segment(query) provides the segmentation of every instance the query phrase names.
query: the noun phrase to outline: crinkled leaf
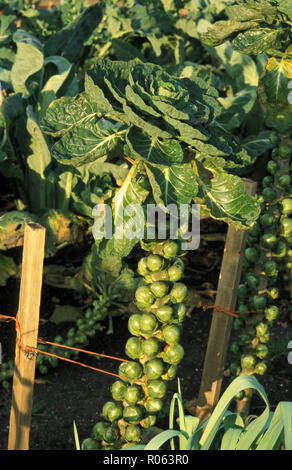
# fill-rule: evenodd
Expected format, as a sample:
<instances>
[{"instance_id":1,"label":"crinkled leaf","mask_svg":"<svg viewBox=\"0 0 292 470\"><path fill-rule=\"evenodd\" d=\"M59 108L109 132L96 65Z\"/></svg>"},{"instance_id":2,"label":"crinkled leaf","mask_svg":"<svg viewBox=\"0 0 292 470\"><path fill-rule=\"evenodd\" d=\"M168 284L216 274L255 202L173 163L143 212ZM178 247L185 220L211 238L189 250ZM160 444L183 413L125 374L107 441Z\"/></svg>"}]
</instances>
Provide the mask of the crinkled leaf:
<instances>
[{"instance_id":1,"label":"crinkled leaf","mask_svg":"<svg viewBox=\"0 0 292 470\"><path fill-rule=\"evenodd\" d=\"M246 21L244 22L232 20L224 20L218 21L215 24L211 25L206 33L202 33L201 38L203 42L213 47L215 47L221 44L236 34L241 31L248 30L252 28L256 28L259 24L258 22L254 21Z\"/></svg>"},{"instance_id":2,"label":"crinkled leaf","mask_svg":"<svg viewBox=\"0 0 292 470\"><path fill-rule=\"evenodd\" d=\"M275 58L270 58L267 62L265 71L260 80L258 90L260 103L264 114L266 125L269 127L274 128L281 132L287 130L292 123L292 104L288 101L289 88L288 86L292 78L292 60L278 60Z\"/></svg>"},{"instance_id":3,"label":"crinkled leaf","mask_svg":"<svg viewBox=\"0 0 292 470\"><path fill-rule=\"evenodd\" d=\"M85 94L81 94L74 97L65 96L53 101L49 106L41 123L43 132L56 137L60 136L70 131L75 127L96 118L99 115L96 103L88 100Z\"/></svg>"},{"instance_id":4,"label":"crinkled leaf","mask_svg":"<svg viewBox=\"0 0 292 470\"><path fill-rule=\"evenodd\" d=\"M114 151L120 142L120 138L126 133L125 129L122 124L101 118L100 120L93 119L83 122L65 134L52 148L52 156L61 163L77 166L93 161L104 155L109 154Z\"/></svg>"},{"instance_id":5,"label":"crinkled leaf","mask_svg":"<svg viewBox=\"0 0 292 470\"><path fill-rule=\"evenodd\" d=\"M175 164L171 166L166 166L149 164L145 164L147 175L152 188L152 194L156 203L166 206L170 204L189 204L196 195L198 191L197 183L191 163L183 163L181 164Z\"/></svg>"},{"instance_id":6,"label":"crinkled leaf","mask_svg":"<svg viewBox=\"0 0 292 470\"><path fill-rule=\"evenodd\" d=\"M236 38L231 42L234 49L242 53L250 55L266 54L274 56L282 56L285 50L289 45L291 41L290 36L287 29L281 28L276 29L268 28L259 28L261 29L256 29L239 33Z\"/></svg>"},{"instance_id":7,"label":"crinkled leaf","mask_svg":"<svg viewBox=\"0 0 292 470\"><path fill-rule=\"evenodd\" d=\"M160 139L154 136L152 138L136 127L131 127L127 133L126 138L127 145L130 150L130 155L136 158L140 158L148 162L168 166L174 163L182 162L184 156L182 148L178 141L174 139Z\"/></svg>"},{"instance_id":8,"label":"crinkled leaf","mask_svg":"<svg viewBox=\"0 0 292 470\"><path fill-rule=\"evenodd\" d=\"M144 235L144 220L134 211L126 211L132 206L140 207L144 202L149 193L149 189L145 188L145 185L141 182L138 173L139 159L133 165L128 174L123 184L114 197L111 204L113 217L112 229L113 233L111 238L107 240L102 240L100 244L100 248L105 256L113 255L123 257L127 256ZM134 235L136 231L137 236Z\"/></svg>"},{"instance_id":9,"label":"crinkled leaf","mask_svg":"<svg viewBox=\"0 0 292 470\"><path fill-rule=\"evenodd\" d=\"M210 157L204 157L202 160L204 167L210 173L206 173L203 169L199 173L198 179L200 191L199 195L203 200L209 210L211 215L214 219L223 220L227 222L232 222L238 227L249 227L259 217L260 209L258 202L251 196L247 193L242 180L238 176L229 174L221 169L224 165L221 158Z\"/></svg>"}]
</instances>

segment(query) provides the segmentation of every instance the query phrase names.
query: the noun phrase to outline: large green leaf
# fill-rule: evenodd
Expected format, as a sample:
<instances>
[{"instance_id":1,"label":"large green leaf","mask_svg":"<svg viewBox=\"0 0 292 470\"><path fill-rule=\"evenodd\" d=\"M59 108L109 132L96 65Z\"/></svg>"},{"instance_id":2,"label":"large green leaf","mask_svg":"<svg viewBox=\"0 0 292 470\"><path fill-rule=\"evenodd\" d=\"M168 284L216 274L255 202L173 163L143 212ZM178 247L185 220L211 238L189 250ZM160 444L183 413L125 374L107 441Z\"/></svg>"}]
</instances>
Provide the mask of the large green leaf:
<instances>
[{"instance_id":1,"label":"large green leaf","mask_svg":"<svg viewBox=\"0 0 292 470\"><path fill-rule=\"evenodd\" d=\"M72 65L68 60L62 57L58 56L52 56L44 59L44 67L48 64L53 64L57 69L58 73L50 77L45 84L42 89L39 96L38 107L38 117L40 120L44 116L48 106L56 97L58 92L62 86L69 75Z\"/></svg>"},{"instance_id":2,"label":"large green leaf","mask_svg":"<svg viewBox=\"0 0 292 470\"><path fill-rule=\"evenodd\" d=\"M279 28L275 29L269 28L259 28L261 29L256 29L239 33L236 38L232 41L232 45L234 48L242 53L252 55L262 54L262 53L274 56L282 56L289 45L291 41L290 36L286 28Z\"/></svg>"},{"instance_id":3,"label":"large green leaf","mask_svg":"<svg viewBox=\"0 0 292 470\"><path fill-rule=\"evenodd\" d=\"M140 208L149 194L149 190L143 183L143 179L140 183L141 176L138 170L141 161L136 160L129 172L123 184L114 196L111 203L113 219L112 222L112 236L107 240L103 240L100 244L100 249L104 257L111 255L123 257L127 256L140 239L144 237L144 213L136 212L130 208ZM93 234L96 233L93 226Z\"/></svg>"},{"instance_id":4,"label":"large green leaf","mask_svg":"<svg viewBox=\"0 0 292 470\"><path fill-rule=\"evenodd\" d=\"M286 130L292 125L292 105L289 101L288 97L289 91L289 84L292 78L292 60L278 60L275 58L270 58L267 62L265 71L260 80L258 90L260 103L263 111L266 124L269 127L274 128L281 132Z\"/></svg>"},{"instance_id":5,"label":"large green leaf","mask_svg":"<svg viewBox=\"0 0 292 470\"><path fill-rule=\"evenodd\" d=\"M125 126L119 123L102 118L98 120L94 119L88 120L75 127L64 135L52 148L52 156L58 161L63 164L69 164L75 166L82 165L95 160L107 154L111 154L116 149L120 142L120 138L124 136L126 132Z\"/></svg>"},{"instance_id":6,"label":"large green leaf","mask_svg":"<svg viewBox=\"0 0 292 470\"><path fill-rule=\"evenodd\" d=\"M214 24L210 26L207 32L201 35L202 41L211 46L215 47L221 44L240 31L244 30L248 30L252 28L256 29L259 24L258 22L252 20L243 22L234 20L221 20L223 21L218 21Z\"/></svg>"},{"instance_id":7,"label":"large green leaf","mask_svg":"<svg viewBox=\"0 0 292 470\"><path fill-rule=\"evenodd\" d=\"M153 197L156 203L166 206L170 204L189 204L193 198L197 195L198 189L197 183L191 163L184 163L180 164L175 164L168 166L149 164L145 164L145 166L149 181L151 185Z\"/></svg>"},{"instance_id":8,"label":"large green leaf","mask_svg":"<svg viewBox=\"0 0 292 470\"><path fill-rule=\"evenodd\" d=\"M260 212L260 207L256 200L247 193L242 180L238 176L229 174L222 170L224 164L221 158L217 158L204 157L202 161L205 170L200 170L198 177L197 176L200 190L198 195L203 198L203 204L205 204L210 212L212 218L234 223L234 225L241 228L248 227L257 220ZM205 171L207 168L209 175Z\"/></svg>"},{"instance_id":9,"label":"large green leaf","mask_svg":"<svg viewBox=\"0 0 292 470\"><path fill-rule=\"evenodd\" d=\"M61 136L67 132L73 130L74 127L96 118L99 114L95 103L88 100L85 94L81 94L73 97L64 96L52 102L49 106L41 122L42 128L45 133L57 137Z\"/></svg>"},{"instance_id":10,"label":"large green leaf","mask_svg":"<svg viewBox=\"0 0 292 470\"><path fill-rule=\"evenodd\" d=\"M175 139L161 139L155 136L151 138L141 130L135 127L131 127L127 133L126 140L131 156L135 158L141 158L147 162L169 166L173 164L182 162L184 156L182 148L179 142Z\"/></svg>"},{"instance_id":11,"label":"large green leaf","mask_svg":"<svg viewBox=\"0 0 292 470\"><path fill-rule=\"evenodd\" d=\"M14 91L17 93L22 93L23 97L28 97L38 85L37 81L33 82L34 75L42 69L44 60L43 49L41 42L35 37L30 34L26 31L18 29L16 33L12 36L17 45L17 51L12 69L11 70L11 79Z\"/></svg>"}]
</instances>

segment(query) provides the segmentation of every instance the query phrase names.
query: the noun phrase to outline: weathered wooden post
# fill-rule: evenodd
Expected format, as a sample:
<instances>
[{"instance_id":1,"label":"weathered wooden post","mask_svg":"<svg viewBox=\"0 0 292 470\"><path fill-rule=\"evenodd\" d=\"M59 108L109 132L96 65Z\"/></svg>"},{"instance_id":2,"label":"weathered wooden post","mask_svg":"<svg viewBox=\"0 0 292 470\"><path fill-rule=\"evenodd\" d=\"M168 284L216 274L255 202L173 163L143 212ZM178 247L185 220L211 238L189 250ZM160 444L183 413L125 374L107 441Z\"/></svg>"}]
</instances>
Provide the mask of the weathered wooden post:
<instances>
[{"instance_id":1,"label":"weathered wooden post","mask_svg":"<svg viewBox=\"0 0 292 470\"><path fill-rule=\"evenodd\" d=\"M44 250L45 242L45 228L37 224L28 224L25 229L23 251L19 306L16 324L17 338L15 356L15 366L13 380L12 399L9 431L8 450L29 450L29 438L35 371L35 365L36 359L35 355L31 355L25 350L25 346L35 348L37 344L43 269Z\"/></svg>"}]
</instances>

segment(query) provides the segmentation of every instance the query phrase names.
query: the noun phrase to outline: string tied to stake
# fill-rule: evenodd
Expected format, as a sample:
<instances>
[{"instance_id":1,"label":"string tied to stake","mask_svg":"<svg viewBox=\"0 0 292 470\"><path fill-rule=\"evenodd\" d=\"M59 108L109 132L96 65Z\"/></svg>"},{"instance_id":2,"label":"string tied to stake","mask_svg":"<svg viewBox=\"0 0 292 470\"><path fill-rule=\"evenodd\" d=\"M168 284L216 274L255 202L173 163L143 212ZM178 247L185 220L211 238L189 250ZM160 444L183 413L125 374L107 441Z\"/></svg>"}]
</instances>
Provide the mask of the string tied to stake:
<instances>
[{"instance_id":1,"label":"string tied to stake","mask_svg":"<svg viewBox=\"0 0 292 470\"><path fill-rule=\"evenodd\" d=\"M38 349L37 347L28 346L23 344L22 339L23 335L33 332L29 331L23 333L20 331L20 327L17 315L15 316L4 315L0 314L0 319L4 319L8 322L13 320L15 322L16 334L17 351L16 364L19 365L19 356L20 350L30 352L34 355L37 355L38 353L59 359L77 365L102 373L114 376L124 380L129 380L129 379L118 374L111 372L82 363L53 353ZM83 349L60 344L49 341L43 339L38 337L37 342L42 344L46 344L60 348L76 351L93 356L107 358L123 362L129 362L129 360L96 352L90 351Z\"/></svg>"}]
</instances>

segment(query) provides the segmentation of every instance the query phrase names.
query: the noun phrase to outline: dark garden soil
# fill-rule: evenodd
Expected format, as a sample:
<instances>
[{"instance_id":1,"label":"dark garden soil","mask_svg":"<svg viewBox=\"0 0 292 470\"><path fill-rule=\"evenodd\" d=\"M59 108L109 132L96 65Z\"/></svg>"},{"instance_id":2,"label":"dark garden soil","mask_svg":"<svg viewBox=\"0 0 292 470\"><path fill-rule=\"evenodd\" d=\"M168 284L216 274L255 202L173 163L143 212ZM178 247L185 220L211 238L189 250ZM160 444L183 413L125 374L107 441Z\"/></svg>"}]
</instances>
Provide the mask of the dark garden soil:
<instances>
[{"instance_id":1,"label":"dark garden soil","mask_svg":"<svg viewBox=\"0 0 292 470\"><path fill-rule=\"evenodd\" d=\"M34 391L34 400L31 424L30 443L30 450L75 450L73 429L73 421L75 420L80 440L89 436L93 425L99 420L103 404L111 399L110 388L115 378L83 367L63 362L54 369L42 376L37 370ZM202 240L199 250L190 254L186 274L186 282L193 289L201 292L201 299L185 320L182 344L185 350L185 355L179 367L178 377L180 378L183 397L186 402L197 397L199 388L211 321L211 310L203 311L201 304L213 304L224 245L223 240L225 225L216 224L208 227L207 233L217 232L219 236L216 241ZM260 380L268 395L272 410L280 400L292 401L292 365L288 364L287 356L288 352L287 345L292 336L292 325L288 313L283 312L278 323L273 327L272 337L274 358L271 364L268 376ZM57 325L49 321L57 300L64 305L79 303L73 291L59 289L44 285L42 295L39 336L48 340L53 338L58 334L64 334L73 324L64 322ZM113 319L114 333L109 335L104 332L97 334L90 342L86 349L109 355L126 358L124 351L126 339L130 336L127 327L127 315ZM0 389L0 450L7 450L11 393L11 389ZM17 312L19 281L11 279L0 291L0 310L2 314L13 315ZM3 353L3 362L14 357L15 337L14 322L6 323L1 322L0 337ZM97 359L80 353L78 360L98 368L117 373L119 363L110 359ZM164 413L157 424L165 429L167 425L168 406L173 393L177 391L177 381L170 382ZM251 413L258 414L262 412L263 402L256 395L252 402ZM228 384L228 376L223 381L222 391Z\"/></svg>"}]
</instances>

